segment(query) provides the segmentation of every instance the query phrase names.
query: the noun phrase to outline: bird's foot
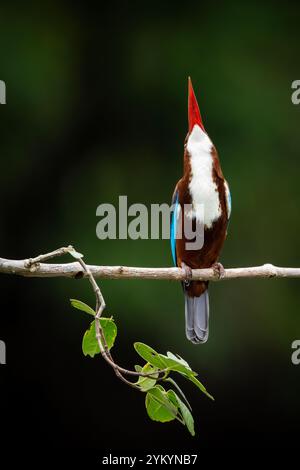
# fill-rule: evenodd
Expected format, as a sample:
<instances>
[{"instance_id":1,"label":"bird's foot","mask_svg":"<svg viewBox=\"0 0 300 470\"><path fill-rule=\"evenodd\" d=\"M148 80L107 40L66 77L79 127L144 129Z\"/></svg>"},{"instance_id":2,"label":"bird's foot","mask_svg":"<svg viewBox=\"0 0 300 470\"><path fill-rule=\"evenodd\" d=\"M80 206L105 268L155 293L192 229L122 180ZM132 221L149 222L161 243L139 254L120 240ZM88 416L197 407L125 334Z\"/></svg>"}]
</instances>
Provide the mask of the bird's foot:
<instances>
[{"instance_id":1,"label":"bird's foot","mask_svg":"<svg viewBox=\"0 0 300 470\"><path fill-rule=\"evenodd\" d=\"M189 286L192 279L192 269L184 263L182 261L181 265L181 268L184 272L185 277L184 282L186 286Z\"/></svg>"},{"instance_id":2,"label":"bird's foot","mask_svg":"<svg viewBox=\"0 0 300 470\"><path fill-rule=\"evenodd\" d=\"M223 279L225 276L225 271L224 266L220 263L218 262L214 264L213 263L212 268L213 270L215 275L216 275L218 279Z\"/></svg>"}]
</instances>

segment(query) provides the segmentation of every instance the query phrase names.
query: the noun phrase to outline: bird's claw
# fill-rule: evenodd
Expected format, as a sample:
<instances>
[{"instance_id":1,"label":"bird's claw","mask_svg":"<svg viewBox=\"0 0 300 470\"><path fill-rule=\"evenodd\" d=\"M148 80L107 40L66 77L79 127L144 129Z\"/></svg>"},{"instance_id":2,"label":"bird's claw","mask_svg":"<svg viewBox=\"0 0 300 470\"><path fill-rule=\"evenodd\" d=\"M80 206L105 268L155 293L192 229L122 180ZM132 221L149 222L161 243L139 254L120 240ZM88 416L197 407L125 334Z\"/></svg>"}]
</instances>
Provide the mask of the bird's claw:
<instances>
[{"instance_id":1,"label":"bird's claw","mask_svg":"<svg viewBox=\"0 0 300 470\"><path fill-rule=\"evenodd\" d=\"M185 279L184 280L186 286L189 286L190 282L192 279L192 269L184 263L182 263L181 266L181 268L184 272Z\"/></svg>"},{"instance_id":2,"label":"bird's claw","mask_svg":"<svg viewBox=\"0 0 300 470\"><path fill-rule=\"evenodd\" d=\"M215 275L216 275L218 279L223 279L225 276L225 271L224 267L221 263L217 262L212 267L213 270Z\"/></svg>"}]
</instances>

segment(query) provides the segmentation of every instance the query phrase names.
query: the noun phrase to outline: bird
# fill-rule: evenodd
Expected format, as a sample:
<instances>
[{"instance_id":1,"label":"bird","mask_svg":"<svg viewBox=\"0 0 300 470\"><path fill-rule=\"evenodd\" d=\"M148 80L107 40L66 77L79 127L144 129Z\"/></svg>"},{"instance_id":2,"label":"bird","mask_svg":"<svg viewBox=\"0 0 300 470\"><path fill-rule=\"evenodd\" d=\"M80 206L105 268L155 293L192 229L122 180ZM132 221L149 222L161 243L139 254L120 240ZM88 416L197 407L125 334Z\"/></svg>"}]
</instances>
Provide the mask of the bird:
<instances>
[{"instance_id":1,"label":"bird","mask_svg":"<svg viewBox=\"0 0 300 470\"><path fill-rule=\"evenodd\" d=\"M209 306L208 285L207 281L192 280L192 269L213 268L221 278L224 274L224 269L219 260L220 253L227 235L227 229L231 211L231 198L229 186L223 175L217 151L204 127L204 126L190 76L188 82L188 132L184 144L183 175L176 185L172 199L172 206L170 230L171 251L175 266L182 268L185 273L185 279L182 284L185 300L185 329L187 339L196 344L205 343L209 335ZM185 227L190 223L195 242L198 232L202 234L202 243L190 249L192 238L186 235Z\"/></svg>"}]
</instances>

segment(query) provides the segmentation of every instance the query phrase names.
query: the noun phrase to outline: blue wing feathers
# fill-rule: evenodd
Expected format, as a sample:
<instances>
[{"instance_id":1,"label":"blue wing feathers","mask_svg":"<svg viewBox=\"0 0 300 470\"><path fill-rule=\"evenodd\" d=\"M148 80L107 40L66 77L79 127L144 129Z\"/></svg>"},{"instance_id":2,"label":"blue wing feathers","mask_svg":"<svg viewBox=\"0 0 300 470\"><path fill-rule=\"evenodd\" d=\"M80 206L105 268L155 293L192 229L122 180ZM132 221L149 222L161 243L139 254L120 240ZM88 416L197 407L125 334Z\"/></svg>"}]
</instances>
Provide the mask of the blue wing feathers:
<instances>
[{"instance_id":1,"label":"blue wing feathers","mask_svg":"<svg viewBox=\"0 0 300 470\"><path fill-rule=\"evenodd\" d=\"M170 238L171 245L171 249L173 261L175 266L177 265L176 246L176 242L177 222L177 217L178 203L179 205L178 198L178 192L176 191L173 197L172 201L173 209L171 217Z\"/></svg>"},{"instance_id":2,"label":"blue wing feathers","mask_svg":"<svg viewBox=\"0 0 300 470\"><path fill-rule=\"evenodd\" d=\"M225 181L225 189L226 203L227 209L228 221L229 219L231 214L232 204L231 195L229 187L227 181Z\"/></svg>"}]
</instances>

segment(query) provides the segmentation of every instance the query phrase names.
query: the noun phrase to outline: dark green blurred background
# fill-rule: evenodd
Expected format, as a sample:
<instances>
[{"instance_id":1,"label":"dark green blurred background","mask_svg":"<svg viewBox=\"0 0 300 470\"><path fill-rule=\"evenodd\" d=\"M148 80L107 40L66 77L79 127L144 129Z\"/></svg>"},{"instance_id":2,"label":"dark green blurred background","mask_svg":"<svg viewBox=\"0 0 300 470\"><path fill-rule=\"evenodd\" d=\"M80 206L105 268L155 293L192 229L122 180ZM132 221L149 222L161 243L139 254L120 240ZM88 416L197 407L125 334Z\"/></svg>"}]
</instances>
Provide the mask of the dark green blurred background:
<instances>
[{"instance_id":1,"label":"dark green blurred background","mask_svg":"<svg viewBox=\"0 0 300 470\"><path fill-rule=\"evenodd\" d=\"M172 264L168 240L100 241L96 238L96 207L103 202L117 203L119 195L128 195L128 202L156 203L169 202L177 179L181 178L183 143L187 130L187 76L191 74L206 129L218 149L224 174L231 186L233 209L228 238L220 261L227 267L259 265L268 262L284 266L299 266L299 201L300 106L291 104L291 82L299 78L299 5L264 2L189 3L179 2L135 2L94 6L59 1L41 4L33 2L0 6L0 78L7 83L7 104L1 107L0 144L1 162L1 257L24 259L70 243L83 253L90 264L146 266L168 266ZM0 337L7 342L7 365L0 368L0 376L9 417L5 432L10 440L17 436L29 452L38 447L52 452L71 449L73 455L91 448L96 456L109 450L191 449L200 453L206 448L225 446L251 446L254 453L259 446L294 445L300 414L300 366L291 365L291 341L300 338L299 280L239 280L210 286L211 318L209 343L196 347L185 340L183 295L179 284L165 281L101 281L101 286L108 305L107 312L114 315L120 329L114 357L129 369L137 360L132 344L136 340L146 342L162 352L172 350L188 360L217 401L213 404L187 383L185 388L194 409L197 433L194 439L178 424L157 424L147 418L142 396L127 388L100 359L83 358L80 341L89 321L83 313L71 310L68 299L73 296L92 304L93 296L87 281L15 278L2 275Z\"/></svg>"}]
</instances>

